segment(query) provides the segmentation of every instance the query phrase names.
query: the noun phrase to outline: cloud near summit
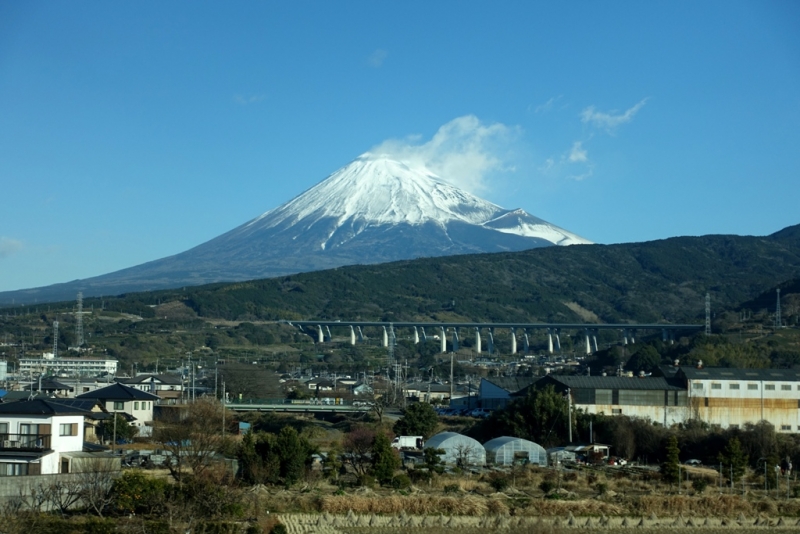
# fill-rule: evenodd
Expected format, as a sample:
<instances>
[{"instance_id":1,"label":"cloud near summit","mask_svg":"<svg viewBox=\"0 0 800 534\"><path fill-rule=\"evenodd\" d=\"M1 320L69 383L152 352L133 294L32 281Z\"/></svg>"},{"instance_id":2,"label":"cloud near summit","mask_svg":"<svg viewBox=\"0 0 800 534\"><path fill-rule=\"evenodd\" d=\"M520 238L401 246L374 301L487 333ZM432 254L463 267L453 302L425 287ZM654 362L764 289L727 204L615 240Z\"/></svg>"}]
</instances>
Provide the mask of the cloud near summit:
<instances>
[{"instance_id":1,"label":"cloud near summit","mask_svg":"<svg viewBox=\"0 0 800 534\"><path fill-rule=\"evenodd\" d=\"M429 141L421 143L421 136L410 136L404 139L390 139L373 148L370 152L390 155L396 159L412 165L423 165L447 182L477 194L489 189L488 179L494 173L512 170L510 163L510 151L520 134L520 128L497 123L486 124L473 115L466 115L455 119L441 126Z\"/></svg>"}]
</instances>

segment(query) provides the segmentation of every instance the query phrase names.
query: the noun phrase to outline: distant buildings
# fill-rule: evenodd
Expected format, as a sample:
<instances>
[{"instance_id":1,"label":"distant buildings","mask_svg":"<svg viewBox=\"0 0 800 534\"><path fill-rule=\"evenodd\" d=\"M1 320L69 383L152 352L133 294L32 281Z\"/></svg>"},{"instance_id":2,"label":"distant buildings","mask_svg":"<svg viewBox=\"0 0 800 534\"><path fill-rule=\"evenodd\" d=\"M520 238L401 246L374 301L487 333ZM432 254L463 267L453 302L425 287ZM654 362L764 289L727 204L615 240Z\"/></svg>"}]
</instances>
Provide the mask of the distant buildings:
<instances>
[{"instance_id":1,"label":"distant buildings","mask_svg":"<svg viewBox=\"0 0 800 534\"><path fill-rule=\"evenodd\" d=\"M621 415L646 419L667 426L697 420L722 428L737 428L749 423L768 422L780 433L800 433L800 370L788 369L758 369L704 368L702 364L697 367L664 367L654 376L641 377L562 375L546 375L522 390L519 383L505 379L483 379L476 405L497 410L514 398L527 395L529 388L542 389L550 385L559 393L570 396L573 407L589 414Z\"/></svg>"},{"instance_id":2,"label":"distant buildings","mask_svg":"<svg viewBox=\"0 0 800 534\"><path fill-rule=\"evenodd\" d=\"M118 360L110 358L90 357L54 357L52 353L46 353L39 357L30 357L20 358L18 370L21 376L30 376L40 373L44 374L68 376L95 376L103 374L115 375L117 371Z\"/></svg>"}]
</instances>

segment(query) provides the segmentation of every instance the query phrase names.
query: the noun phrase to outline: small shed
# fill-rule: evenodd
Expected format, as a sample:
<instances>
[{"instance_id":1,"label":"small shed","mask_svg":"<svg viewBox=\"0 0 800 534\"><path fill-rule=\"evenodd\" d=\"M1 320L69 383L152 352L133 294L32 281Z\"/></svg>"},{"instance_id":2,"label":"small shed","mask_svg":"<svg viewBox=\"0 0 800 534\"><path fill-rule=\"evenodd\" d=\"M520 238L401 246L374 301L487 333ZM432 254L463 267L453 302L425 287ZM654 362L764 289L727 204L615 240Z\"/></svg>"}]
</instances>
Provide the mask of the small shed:
<instances>
[{"instance_id":1,"label":"small shed","mask_svg":"<svg viewBox=\"0 0 800 534\"><path fill-rule=\"evenodd\" d=\"M472 438L453 432L443 432L432 437L424 443L426 448L444 449L444 453L441 458L446 464L457 465L461 467L472 466L483 466L486 462L486 451L480 443Z\"/></svg>"},{"instance_id":2,"label":"small shed","mask_svg":"<svg viewBox=\"0 0 800 534\"><path fill-rule=\"evenodd\" d=\"M507 436L503 436L491 440L484 444L487 463L497 465L510 465L522 463L525 464L537 464L543 466L547 466L547 454L544 448L534 442L520 438Z\"/></svg>"}]
</instances>

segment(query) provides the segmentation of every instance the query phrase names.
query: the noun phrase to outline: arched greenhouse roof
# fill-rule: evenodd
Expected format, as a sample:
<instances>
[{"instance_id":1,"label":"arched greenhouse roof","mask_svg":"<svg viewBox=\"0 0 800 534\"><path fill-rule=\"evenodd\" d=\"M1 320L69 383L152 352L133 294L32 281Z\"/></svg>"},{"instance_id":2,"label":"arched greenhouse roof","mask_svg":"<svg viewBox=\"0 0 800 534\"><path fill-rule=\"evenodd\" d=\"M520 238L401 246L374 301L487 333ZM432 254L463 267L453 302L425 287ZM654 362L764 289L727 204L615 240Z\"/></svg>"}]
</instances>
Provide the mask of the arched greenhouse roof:
<instances>
[{"instance_id":1,"label":"arched greenhouse roof","mask_svg":"<svg viewBox=\"0 0 800 534\"><path fill-rule=\"evenodd\" d=\"M507 436L503 436L491 440L484 444L487 463L497 465L511 465L515 463L529 463L547 466L547 454L544 448L534 442L520 438Z\"/></svg>"},{"instance_id":2,"label":"arched greenhouse roof","mask_svg":"<svg viewBox=\"0 0 800 534\"><path fill-rule=\"evenodd\" d=\"M467 436L452 432L442 432L430 438L425 444L425 448L443 449L445 451L441 458L445 463L464 466L483 466L486 462L486 452L483 446L477 441Z\"/></svg>"}]
</instances>

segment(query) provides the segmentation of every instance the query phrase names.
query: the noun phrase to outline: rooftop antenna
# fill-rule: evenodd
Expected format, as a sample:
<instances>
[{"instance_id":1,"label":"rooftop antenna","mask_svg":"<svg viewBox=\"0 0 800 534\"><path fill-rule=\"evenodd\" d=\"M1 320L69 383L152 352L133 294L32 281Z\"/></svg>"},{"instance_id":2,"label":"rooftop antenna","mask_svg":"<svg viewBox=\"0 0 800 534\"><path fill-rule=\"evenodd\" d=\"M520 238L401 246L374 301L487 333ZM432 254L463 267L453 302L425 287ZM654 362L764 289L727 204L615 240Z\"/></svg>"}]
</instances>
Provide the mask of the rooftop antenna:
<instances>
[{"instance_id":1,"label":"rooftop antenna","mask_svg":"<svg viewBox=\"0 0 800 534\"><path fill-rule=\"evenodd\" d=\"M77 305L76 328L76 342L78 347L82 347L84 343L83 320L82 322L83 308L83 296L82 292L78 292L77 297Z\"/></svg>"},{"instance_id":2,"label":"rooftop antenna","mask_svg":"<svg viewBox=\"0 0 800 534\"><path fill-rule=\"evenodd\" d=\"M58 335L59 323L57 320L53 322L54 335L53 344L53 357L56 358L58 357Z\"/></svg>"},{"instance_id":3,"label":"rooftop antenna","mask_svg":"<svg viewBox=\"0 0 800 534\"><path fill-rule=\"evenodd\" d=\"M776 307L775 322L776 328L782 328L781 304L780 301L780 287L776 291L777 295L776 302Z\"/></svg>"},{"instance_id":4,"label":"rooftop antenna","mask_svg":"<svg viewBox=\"0 0 800 534\"><path fill-rule=\"evenodd\" d=\"M711 304L710 293L707 293L705 297L705 335L707 336L711 335Z\"/></svg>"}]
</instances>

